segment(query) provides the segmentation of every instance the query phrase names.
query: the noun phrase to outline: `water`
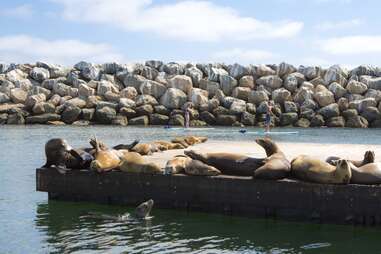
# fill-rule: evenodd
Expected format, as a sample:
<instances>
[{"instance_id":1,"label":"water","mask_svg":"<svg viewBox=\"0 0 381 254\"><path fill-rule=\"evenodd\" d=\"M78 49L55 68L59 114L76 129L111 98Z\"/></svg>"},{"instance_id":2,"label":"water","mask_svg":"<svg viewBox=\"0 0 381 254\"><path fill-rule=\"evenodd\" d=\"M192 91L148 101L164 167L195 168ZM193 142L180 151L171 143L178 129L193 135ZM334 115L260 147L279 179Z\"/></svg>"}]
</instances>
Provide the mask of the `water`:
<instances>
[{"instance_id":1,"label":"water","mask_svg":"<svg viewBox=\"0 0 381 254\"><path fill-rule=\"evenodd\" d=\"M35 168L44 164L44 144L51 137L64 137L74 146L85 146L89 138L94 135L111 145L130 142L136 138L146 141L157 139L166 139L185 132L181 130L166 130L162 128L145 128L98 126L94 127L10 126L1 126L0 131L0 201L0 253L186 253L370 253L381 253L380 239L381 229L346 226L324 225L257 219L249 219L199 213L188 213L180 211L153 209L153 220L146 222L132 222L127 224L90 218L86 216L86 211L95 211L110 214L118 214L133 210L133 207L112 206L83 203L48 201L46 193L35 192ZM380 131L375 129L278 129L273 131L298 132L297 134L273 135L275 141L330 143L381 144ZM217 128L203 131L198 130L193 132L202 135L208 135L211 140L254 140L258 135L259 129L249 129L247 134L238 133L239 128Z\"/></svg>"}]
</instances>

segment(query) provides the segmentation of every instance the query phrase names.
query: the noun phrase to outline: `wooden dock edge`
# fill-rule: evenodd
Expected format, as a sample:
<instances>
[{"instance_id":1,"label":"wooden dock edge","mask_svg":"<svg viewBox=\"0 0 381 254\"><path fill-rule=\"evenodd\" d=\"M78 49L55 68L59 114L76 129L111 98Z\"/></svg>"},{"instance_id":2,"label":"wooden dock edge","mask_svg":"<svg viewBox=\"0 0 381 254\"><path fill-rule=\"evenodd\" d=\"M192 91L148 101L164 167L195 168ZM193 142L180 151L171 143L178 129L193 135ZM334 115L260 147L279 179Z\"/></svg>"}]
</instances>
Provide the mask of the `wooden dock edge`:
<instances>
[{"instance_id":1,"label":"wooden dock edge","mask_svg":"<svg viewBox=\"0 0 381 254\"><path fill-rule=\"evenodd\" d=\"M369 226L381 225L381 186L353 185L329 185L317 184L287 180L276 181L254 180L250 177L219 176L209 177L203 177L179 175L159 175L128 173L115 171L102 174L88 171L73 171L63 175L52 169L38 168L36 172L36 185L37 191L48 192L49 199L76 201L87 201L111 204L134 205L151 198L155 201L155 207L217 213L236 216L274 218L322 223L347 224L357 224Z\"/></svg>"}]
</instances>

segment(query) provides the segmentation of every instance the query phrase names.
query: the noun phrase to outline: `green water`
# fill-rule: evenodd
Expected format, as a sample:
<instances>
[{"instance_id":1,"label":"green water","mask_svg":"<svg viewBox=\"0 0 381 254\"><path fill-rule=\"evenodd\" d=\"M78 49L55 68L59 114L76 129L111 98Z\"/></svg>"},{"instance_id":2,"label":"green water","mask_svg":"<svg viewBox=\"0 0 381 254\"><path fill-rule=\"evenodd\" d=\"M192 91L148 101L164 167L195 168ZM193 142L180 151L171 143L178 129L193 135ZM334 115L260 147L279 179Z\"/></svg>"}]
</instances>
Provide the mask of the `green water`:
<instances>
[{"instance_id":1,"label":"green water","mask_svg":"<svg viewBox=\"0 0 381 254\"><path fill-rule=\"evenodd\" d=\"M257 219L251 219L159 209L153 209L153 219L146 222L138 222L122 223L90 218L85 214L89 211L95 211L107 214L118 214L132 211L133 207L111 206L83 203L48 201L46 193L35 192L35 168L44 164L44 144L51 137L64 137L74 146L84 146L93 134L111 145L123 142L127 143L136 138L146 141L157 139L166 139L184 132L180 130L165 130L161 128L125 128L104 126L90 127L59 127L35 126L31 127L11 126L2 126L0 130L0 207L0 254L7 253L381 253L381 229L346 226L324 225ZM373 144L381 144L380 130L338 129L281 129L281 131L298 131L298 134L272 136L276 141L299 142ZM211 130L193 132L202 135L206 135L215 140L254 140L257 134L240 134L237 129L227 128L219 128ZM251 133L259 129L249 129Z\"/></svg>"}]
</instances>

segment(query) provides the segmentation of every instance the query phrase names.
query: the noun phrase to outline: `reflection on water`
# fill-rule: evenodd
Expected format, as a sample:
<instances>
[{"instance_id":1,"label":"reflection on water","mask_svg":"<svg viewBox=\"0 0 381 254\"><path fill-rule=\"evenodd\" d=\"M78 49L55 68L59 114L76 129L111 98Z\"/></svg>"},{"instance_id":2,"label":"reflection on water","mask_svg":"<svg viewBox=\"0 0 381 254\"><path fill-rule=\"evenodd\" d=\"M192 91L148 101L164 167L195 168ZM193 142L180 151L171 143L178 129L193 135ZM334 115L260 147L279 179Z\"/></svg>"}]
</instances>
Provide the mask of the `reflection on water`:
<instances>
[{"instance_id":1,"label":"reflection on water","mask_svg":"<svg viewBox=\"0 0 381 254\"><path fill-rule=\"evenodd\" d=\"M234 218L225 216L157 209L154 207L152 213L154 217L151 221L143 222L134 221L126 223L91 218L85 215L89 210L114 215L133 211L133 207L112 206L83 203L48 201L46 193L35 192L35 168L44 163L44 144L49 138L64 137L74 146L86 145L90 136L95 135L109 144L126 143L138 138L145 142L155 139L167 139L184 132L177 130L165 130L161 128L126 128L105 126L81 127L66 126L62 127L40 126L27 127L17 126L0 126L0 173L0 253L156 253L364 253L381 253L381 248L379 242L381 230L372 228L355 228L348 226L320 225L256 219ZM278 141L303 142L381 144L381 139L377 130L317 129L281 129L281 131L298 131L298 135L277 135L273 138ZM257 135L239 133L237 128L217 128L213 130L194 132L200 135L207 135L213 140L243 140L254 139ZM252 133L260 129L250 129Z\"/></svg>"}]
</instances>

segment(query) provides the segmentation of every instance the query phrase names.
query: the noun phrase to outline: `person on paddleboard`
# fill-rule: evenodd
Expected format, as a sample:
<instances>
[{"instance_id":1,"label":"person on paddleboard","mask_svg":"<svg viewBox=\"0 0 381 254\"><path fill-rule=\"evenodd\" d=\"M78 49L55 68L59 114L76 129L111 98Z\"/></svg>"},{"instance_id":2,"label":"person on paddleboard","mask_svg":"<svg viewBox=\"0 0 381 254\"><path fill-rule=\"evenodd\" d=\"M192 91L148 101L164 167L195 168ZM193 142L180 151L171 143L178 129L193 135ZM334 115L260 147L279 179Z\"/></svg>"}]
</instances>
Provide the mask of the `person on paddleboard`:
<instances>
[{"instance_id":1,"label":"person on paddleboard","mask_svg":"<svg viewBox=\"0 0 381 254\"><path fill-rule=\"evenodd\" d=\"M273 105L272 101L268 101L267 104L266 114L265 119L265 132L270 132L271 118L272 111L273 107Z\"/></svg>"}]
</instances>

